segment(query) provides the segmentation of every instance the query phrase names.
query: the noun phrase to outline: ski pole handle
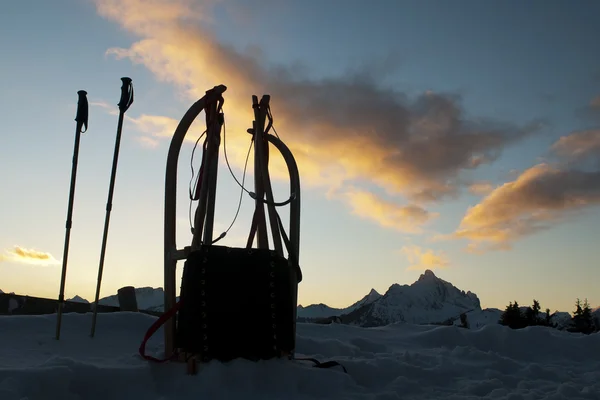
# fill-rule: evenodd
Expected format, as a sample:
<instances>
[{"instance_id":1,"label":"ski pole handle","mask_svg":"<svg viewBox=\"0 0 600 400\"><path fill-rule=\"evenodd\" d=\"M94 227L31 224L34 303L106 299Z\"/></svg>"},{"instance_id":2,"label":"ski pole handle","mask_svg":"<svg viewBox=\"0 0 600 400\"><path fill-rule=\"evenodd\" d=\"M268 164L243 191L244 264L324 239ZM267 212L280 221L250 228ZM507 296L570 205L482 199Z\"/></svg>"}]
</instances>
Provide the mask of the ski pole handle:
<instances>
[{"instance_id":1,"label":"ski pole handle","mask_svg":"<svg viewBox=\"0 0 600 400\"><path fill-rule=\"evenodd\" d=\"M84 132L87 131L88 119L88 106L87 93L84 89L77 92L79 97L78 102L77 111L75 120L82 125L86 127Z\"/></svg>"},{"instance_id":2,"label":"ski pole handle","mask_svg":"<svg viewBox=\"0 0 600 400\"><path fill-rule=\"evenodd\" d=\"M122 77L121 96L120 100L118 105L121 112L125 112L130 106L133 102L133 92L132 79L128 77Z\"/></svg>"}]
</instances>

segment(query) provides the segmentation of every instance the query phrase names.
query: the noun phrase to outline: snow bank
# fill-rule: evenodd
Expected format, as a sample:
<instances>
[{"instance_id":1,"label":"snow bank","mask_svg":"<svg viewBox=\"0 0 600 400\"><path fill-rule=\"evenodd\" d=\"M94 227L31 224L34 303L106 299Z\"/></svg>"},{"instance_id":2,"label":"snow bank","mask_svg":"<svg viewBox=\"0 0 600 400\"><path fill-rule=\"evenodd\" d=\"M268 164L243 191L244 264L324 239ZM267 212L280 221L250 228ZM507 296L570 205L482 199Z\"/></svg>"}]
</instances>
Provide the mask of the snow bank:
<instances>
[{"instance_id":1,"label":"snow bank","mask_svg":"<svg viewBox=\"0 0 600 400\"><path fill-rule=\"evenodd\" d=\"M274 360L255 363L241 359L225 364L213 362L203 367L197 376L187 376L183 364L153 364L142 360L137 353L141 338L156 317L137 313L99 313L96 337L90 339L91 314L67 314L63 316L63 331L60 342L54 339L56 315L34 316L0 316L0 400L145 399L301 399L316 398L339 399L512 399L600 399L600 333L587 336L540 327L513 330L496 324L473 330L444 326L426 326L399 324L369 329L344 325L298 324L298 356L311 356L321 360L337 359L348 368L348 375L336 368L323 370L312 368L310 363ZM148 351L158 355L162 346L162 330L148 343Z\"/></svg>"}]
</instances>

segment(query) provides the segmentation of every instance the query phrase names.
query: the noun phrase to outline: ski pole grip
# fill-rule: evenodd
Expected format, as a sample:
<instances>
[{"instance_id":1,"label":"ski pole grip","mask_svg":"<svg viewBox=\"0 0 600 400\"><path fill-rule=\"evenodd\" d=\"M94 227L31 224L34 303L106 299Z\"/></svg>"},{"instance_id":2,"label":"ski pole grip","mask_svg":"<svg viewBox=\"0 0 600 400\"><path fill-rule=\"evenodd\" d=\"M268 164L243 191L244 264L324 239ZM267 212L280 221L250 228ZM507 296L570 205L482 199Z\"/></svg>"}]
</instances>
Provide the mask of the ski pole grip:
<instances>
[{"instance_id":1,"label":"ski pole grip","mask_svg":"<svg viewBox=\"0 0 600 400\"><path fill-rule=\"evenodd\" d=\"M78 102L77 111L75 120L85 126L85 130L87 131L88 119L88 107L87 92L84 90L79 90L77 93L79 97Z\"/></svg>"},{"instance_id":2,"label":"ski pole grip","mask_svg":"<svg viewBox=\"0 0 600 400\"><path fill-rule=\"evenodd\" d=\"M133 94L132 79L128 77L122 77L121 96L118 106L124 113L133 102Z\"/></svg>"}]
</instances>

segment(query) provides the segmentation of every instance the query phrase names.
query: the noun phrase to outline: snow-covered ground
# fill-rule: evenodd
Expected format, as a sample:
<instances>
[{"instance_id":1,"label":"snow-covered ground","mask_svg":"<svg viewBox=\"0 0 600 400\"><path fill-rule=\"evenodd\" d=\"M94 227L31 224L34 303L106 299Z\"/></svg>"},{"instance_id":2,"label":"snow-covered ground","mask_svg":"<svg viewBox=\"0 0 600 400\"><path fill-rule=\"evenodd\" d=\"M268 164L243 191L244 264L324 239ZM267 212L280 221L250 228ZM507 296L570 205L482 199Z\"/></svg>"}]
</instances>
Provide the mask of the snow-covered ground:
<instances>
[{"instance_id":1,"label":"snow-covered ground","mask_svg":"<svg viewBox=\"0 0 600 400\"><path fill-rule=\"evenodd\" d=\"M338 369L312 369L312 364L298 361L273 360L256 363L239 359L225 365L214 361L203 367L197 376L187 376L183 364L154 364L140 359L137 350L145 332L156 317L135 313L115 313L99 314L95 339L90 338L91 314L64 314L61 341L54 340L56 315L30 316L0 316L0 400L142 399L146 400L225 399L448 399L600 399L600 334L582 335L541 327L513 330L494 323L470 330L449 326L427 326L408 324L393 324L385 327L371 328L343 325L298 324L297 342L298 356L311 356L321 360L338 360L348 369L348 375ZM160 354L162 341L162 330L147 345L150 352Z\"/></svg>"}]
</instances>

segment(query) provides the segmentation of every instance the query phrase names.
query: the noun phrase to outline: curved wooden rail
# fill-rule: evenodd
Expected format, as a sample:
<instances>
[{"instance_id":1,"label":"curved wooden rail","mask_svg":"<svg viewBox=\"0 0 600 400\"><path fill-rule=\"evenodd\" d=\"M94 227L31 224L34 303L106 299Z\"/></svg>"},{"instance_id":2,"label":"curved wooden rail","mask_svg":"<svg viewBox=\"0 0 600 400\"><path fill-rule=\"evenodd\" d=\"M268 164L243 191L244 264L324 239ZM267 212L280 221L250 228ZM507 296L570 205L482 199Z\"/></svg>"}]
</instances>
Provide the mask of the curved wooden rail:
<instances>
[{"instance_id":1,"label":"curved wooden rail","mask_svg":"<svg viewBox=\"0 0 600 400\"><path fill-rule=\"evenodd\" d=\"M164 234L164 308L165 312L175 306L176 298L176 269L177 259L176 234L176 198L178 161L180 150L186 135L191 125L197 116L210 105L223 100L222 94L227 90L226 86L219 85L210 90L200 99L190 107L181 120L175 131L170 144L167 160L165 182ZM165 323L164 339L165 347L165 356L169 357L174 353L175 321L171 318Z\"/></svg>"}]
</instances>

